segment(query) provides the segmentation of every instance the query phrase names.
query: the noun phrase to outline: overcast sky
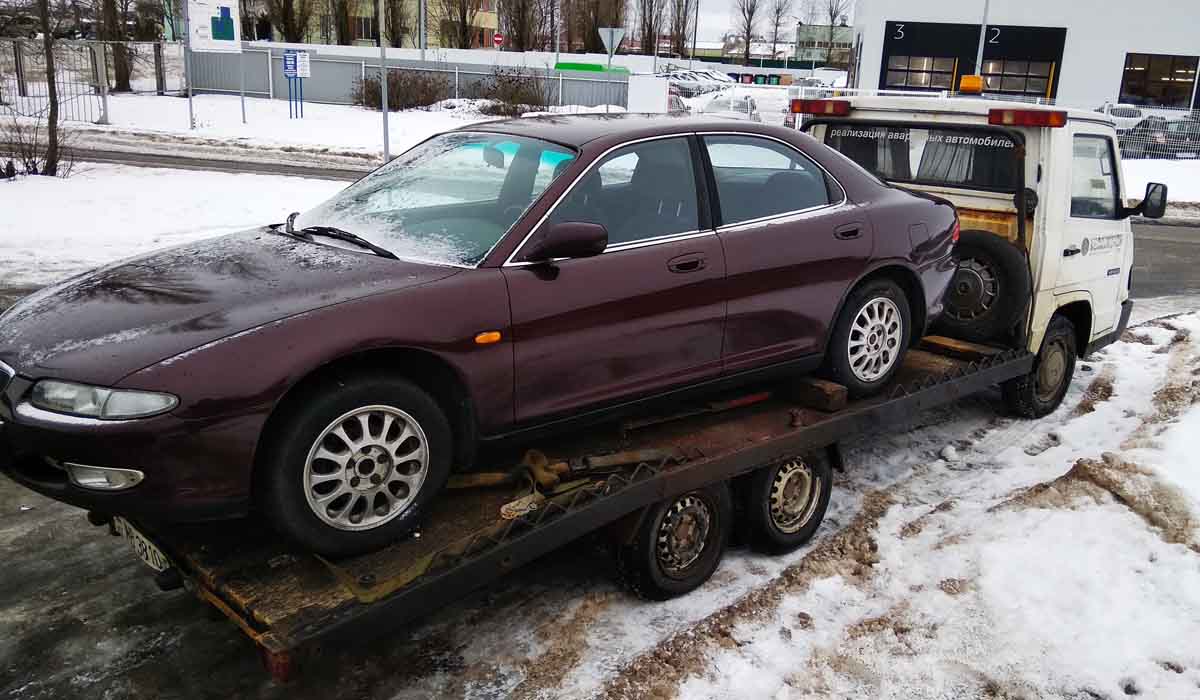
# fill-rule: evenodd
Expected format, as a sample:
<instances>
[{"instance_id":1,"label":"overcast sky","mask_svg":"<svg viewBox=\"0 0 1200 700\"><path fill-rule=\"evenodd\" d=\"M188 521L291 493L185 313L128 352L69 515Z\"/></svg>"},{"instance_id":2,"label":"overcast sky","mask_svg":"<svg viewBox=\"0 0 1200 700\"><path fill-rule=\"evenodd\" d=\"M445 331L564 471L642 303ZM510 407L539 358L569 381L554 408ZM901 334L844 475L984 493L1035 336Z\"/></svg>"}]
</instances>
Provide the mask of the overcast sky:
<instances>
[{"instance_id":1,"label":"overcast sky","mask_svg":"<svg viewBox=\"0 0 1200 700\"><path fill-rule=\"evenodd\" d=\"M698 38L703 41L718 41L727 32L732 31L735 23L733 11L735 0L699 0L699 27ZM794 39L796 16L803 16L801 8L807 3L824 4L817 0L792 0L792 18L785 22L786 30L782 30L780 39L790 41ZM771 0L760 0L760 10L759 33L766 35L770 31L766 17Z\"/></svg>"}]
</instances>

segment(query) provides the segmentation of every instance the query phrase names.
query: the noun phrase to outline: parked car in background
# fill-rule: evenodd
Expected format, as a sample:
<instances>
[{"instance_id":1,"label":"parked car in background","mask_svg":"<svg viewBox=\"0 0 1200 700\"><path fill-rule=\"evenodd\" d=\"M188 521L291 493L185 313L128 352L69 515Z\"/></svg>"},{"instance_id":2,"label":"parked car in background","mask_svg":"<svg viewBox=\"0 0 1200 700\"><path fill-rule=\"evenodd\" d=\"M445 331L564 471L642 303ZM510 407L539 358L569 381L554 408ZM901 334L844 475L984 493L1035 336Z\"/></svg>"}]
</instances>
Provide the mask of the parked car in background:
<instances>
[{"instance_id":1,"label":"parked car in background","mask_svg":"<svg viewBox=\"0 0 1200 700\"><path fill-rule=\"evenodd\" d=\"M670 94L668 97L668 106L667 111L671 114L690 114L691 110L689 106L683 101L679 95L675 94Z\"/></svg>"},{"instance_id":2,"label":"parked car in background","mask_svg":"<svg viewBox=\"0 0 1200 700\"><path fill-rule=\"evenodd\" d=\"M469 467L480 444L619 415L635 405L820 368L858 397L886 388L910 347L941 312L942 297L956 269L957 214L948 201L885 184L846 158L798 132L752 123L625 114L539 117L484 123L432 137L308 212L288 216L286 222L147 254L73 278L24 299L0 317L0 470L33 490L96 512L148 521L192 521L257 513L280 532L318 553L336 557L383 547L411 530L454 468Z\"/></svg>"},{"instance_id":3,"label":"parked car in background","mask_svg":"<svg viewBox=\"0 0 1200 700\"><path fill-rule=\"evenodd\" d=\"M705 115L756 122L761 122L762 120L757 108L757 104L754 98L748 95L719 95L703 106L702 110Z\"/></svg>"},{"instance_id":4,"label":"parked car in background","mask_svg":"<svg viewBox=\"0 0 1200 700\"><path fill-rule=\"evenodd\" d=\"M1108 115L1114 121L1118 135L1133 127L1146 116L1141 108L1136 105L1122 103L1116 104L1107 102L1095 111Z\"/></svg>"},{"instance_id":5,"label":"parked car in background","mask_svg":"<svg viewBox=\"0 0 1200 700\"><path fill-rule=\"evenodd\" d=\"M813 69L811 77L819 81L824 86L836 88L842 88L847 86L848 80L848 73L842 69L824 68Z\"/></svg>"},{"instance_id":6,"label":"parked car in background","mask_svg":"<svg viewBox=\"0 0 1200 700\"><path fill-rule=\"evenodd\" d=\"M1200 157L1200 120L1192 116L1169 120L1160 116L1149 116L1139 122L1132 128L1119 135L1119 143L1123 157L1132 159L1137 158L1164 158L1168 159Z\"/></svg>"}]
</instances>

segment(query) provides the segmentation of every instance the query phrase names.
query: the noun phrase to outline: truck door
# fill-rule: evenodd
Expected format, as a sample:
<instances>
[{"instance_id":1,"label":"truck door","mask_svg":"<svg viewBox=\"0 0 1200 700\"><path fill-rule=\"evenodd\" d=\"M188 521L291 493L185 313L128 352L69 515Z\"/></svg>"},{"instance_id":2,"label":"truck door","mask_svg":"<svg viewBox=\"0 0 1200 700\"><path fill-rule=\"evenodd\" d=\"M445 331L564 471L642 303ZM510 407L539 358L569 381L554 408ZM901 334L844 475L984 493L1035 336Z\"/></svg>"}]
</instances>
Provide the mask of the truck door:
<instances>
[{"instance_id":1,"label":"truck door","mask_svg":"<svg viewBox=\"0 0 1200 700\"><path fill-rule=\"evenodd\" d=\"M1046 252L1062 256L1055 285L1057 294L1075 291L1087 291L1092 299L1094 322L1091 331L1092 337L1110 331L1117 324L1122 285L1128 276L1126 251L1132 246L1131 230L1127 220L1120 217L1122 202L1117 166L1116 147L1111 131L1095 125L1071 122L1069 126L1069 141L1061 146L1058 155L1069 164L1069 201L1062 239L1063 250Z\"/></svg>"}]
</instances>

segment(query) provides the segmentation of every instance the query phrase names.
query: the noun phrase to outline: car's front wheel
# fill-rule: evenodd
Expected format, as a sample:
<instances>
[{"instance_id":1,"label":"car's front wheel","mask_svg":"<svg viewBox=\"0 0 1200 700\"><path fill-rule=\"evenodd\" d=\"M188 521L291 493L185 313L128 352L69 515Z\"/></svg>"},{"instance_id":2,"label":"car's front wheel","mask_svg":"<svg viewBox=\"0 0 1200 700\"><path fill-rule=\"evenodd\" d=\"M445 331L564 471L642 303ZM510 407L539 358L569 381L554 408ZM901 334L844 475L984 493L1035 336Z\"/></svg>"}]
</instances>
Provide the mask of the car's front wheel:
<instances>
[{"instance_id":1,"label":"car's front wheel","mask_svg":"<svg viewBox=\"0 0 1200 700\"><path fill-rule=\"evenodd\" d=\"M449 475L452 455L451 427L434 399L410 381L384 374L370 373L319 383L291 399L276 424L261 467L261 509L276 529L308 549L329 557L349 556L381 548L412 531L426 505L442 489Z\"/></svg>"},{"instance_id":2,"label":"car's front wheel","mask_svg":"<svg viewBox=\"0 0 1200 700\"><path fill-rule=\"evenodd\" d=\"M911 337L911 312L905 293L894 281L886 278L878 278L864 283L851 292L832 331L825 358L826 371L833 380L844 385L852 397L868 396L883 388L899 368Z\"/></svg>"}]
</instances>

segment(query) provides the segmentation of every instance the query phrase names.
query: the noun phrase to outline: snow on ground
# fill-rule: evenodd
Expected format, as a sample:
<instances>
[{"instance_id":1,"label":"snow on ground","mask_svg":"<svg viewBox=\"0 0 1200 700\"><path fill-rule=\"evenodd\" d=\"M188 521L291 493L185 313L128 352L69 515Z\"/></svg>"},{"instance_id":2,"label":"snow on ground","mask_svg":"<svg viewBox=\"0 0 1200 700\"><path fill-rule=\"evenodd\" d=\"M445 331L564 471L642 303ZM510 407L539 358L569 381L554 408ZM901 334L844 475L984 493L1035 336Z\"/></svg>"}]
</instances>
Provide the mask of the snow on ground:
<instances>
[{"instance_id":1,"label":"snow on ground","mask_svg":"<svg viewBox=\"0 0 1200 700\"><path fill-rule=\"evenodd\" d=\"M862 558L859 569L813 575L806 585L787 590L778 604L731 625L730 644L709 644L699 671L682 680L681 697L843 697L932 698L989 697L1115 698L1130 695L1164 698L1200 697L1200 693L1200 536L1200 379L1200 314L1193 314L1137 328L1121 343L1096 356L1058 412L1040 422L1004 420L959 442L956 461L935 458L890 483L874 485L884 505L862 534L874 554Z\"/></svg>"},{"instance_id":2,"label":"snow on ground","mask_svg":"<svg viewBox=\"0 0 1200 700\"><path fill-rule=\"evenodd\" d=\"M1182 202L1193 203L1200 202L1200 160L1123 159L1122 163L1128 199L1141 200L1148 182L1159 182L1168 185L1168 203L1173 204ZM1177 211L1173 209L1171 215L1183 215L1200 216L1200 211Z\"/></svg>"},{"instance_id":3,"label":"snow on ground","mask_svg":"<svg viewBox=\"0 0 1200 700\"><path fill-rule=\"evenodd\" d=\"M129 256L153 249L283 220L289 212L308 209L344 187L344 182L275 176L192 171L81 163L69 178L26 177L0 182L0 235L0 285L10 286L44 284Z\"/></svg>"}]
</instances>

